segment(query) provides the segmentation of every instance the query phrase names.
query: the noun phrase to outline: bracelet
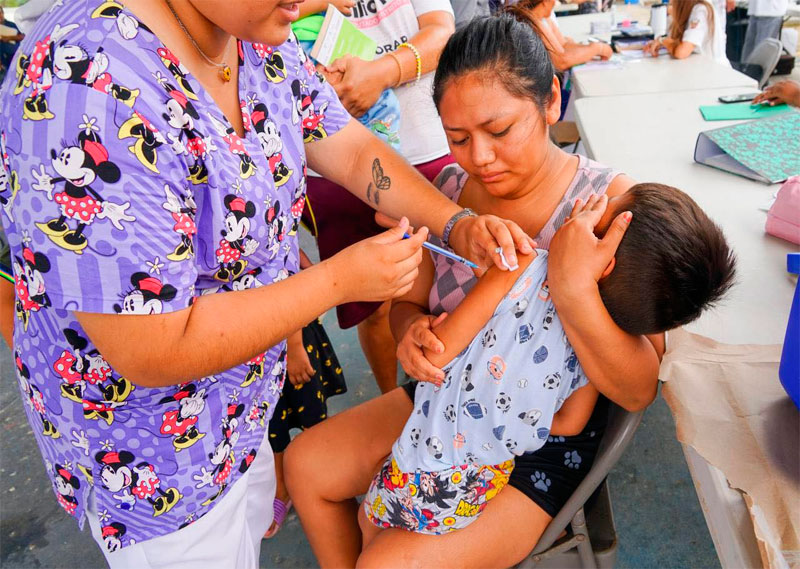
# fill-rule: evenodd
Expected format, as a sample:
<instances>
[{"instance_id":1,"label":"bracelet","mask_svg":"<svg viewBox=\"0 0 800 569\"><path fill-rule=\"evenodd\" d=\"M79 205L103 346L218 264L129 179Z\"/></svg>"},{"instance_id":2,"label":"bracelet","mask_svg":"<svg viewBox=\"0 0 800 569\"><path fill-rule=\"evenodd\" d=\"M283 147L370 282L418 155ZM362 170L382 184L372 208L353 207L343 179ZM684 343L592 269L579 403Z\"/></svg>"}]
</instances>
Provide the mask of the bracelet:
<instances>
[{"instance_id":1,"label":"bracelet","mask_svg":"<svg viewBox=\"0 0 800 569\"><path fill-rule=\"evenodd\" d=\"M405 47L409 49L413 52L415 58L416 66L416 76L414 81L414 85L418 83L421 77L422 71L422 59L419 51L414 45L409 42L404 42L398 46L398 50L401 47Z\"/></svg>"},{"instance_id":2,"label":"bracelet","mask_svg":"<svg viewBox=\"0 0 800 569\"><path fill-rule=\"evenodd\" d=\"M391 57L396 63L398 67L399 72L399 76L397 82L393 86L393 88L399 86L402 82L402 78L403 74L402 65L398 56L393 52L387 52L387 55Z\"/></svg>"},{"instance_id":3,"label":"bracelet","mask_svg":"<svg viewBox=\"0 0 800 569\"><path fill-rule=\"evenodd\" d=\"M442 242L446 247L450 247L449 240L451 232L456 223L463 218L468 217L477 217L476 212L469 208L465 208L454 214L447 222L442 233Z\"/></svg>"}]
</instances>

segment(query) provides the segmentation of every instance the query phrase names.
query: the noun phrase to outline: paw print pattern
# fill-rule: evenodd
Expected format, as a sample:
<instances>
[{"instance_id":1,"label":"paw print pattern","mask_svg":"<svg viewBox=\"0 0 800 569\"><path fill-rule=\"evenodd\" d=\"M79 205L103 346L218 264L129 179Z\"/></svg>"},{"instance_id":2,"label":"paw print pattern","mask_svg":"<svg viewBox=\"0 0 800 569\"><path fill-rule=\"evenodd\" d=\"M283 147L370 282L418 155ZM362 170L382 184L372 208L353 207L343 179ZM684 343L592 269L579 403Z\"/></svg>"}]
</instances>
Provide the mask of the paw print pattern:
<instances>
[{"instance_id":1,"label":"paw print pattern","mask_svg":"<svg viewBox=\"0 0 800 569\"><path fill-rule=\"evenodd\" d=\"M564 456L565 457L564 464L566 467L578 470L582 461L581 457L577 451L567 451Z\"/></svg>"},{"instance_id":2,"label":"paw print pattern","mask_svg":"<svg viewBox=\"0 0 800 569\"><path fill-rule=\"evenodd\" d=\"M565 442L565 437L561 436L552 436L548 437L547 442L550 443L556 442L557 443L561 443Z\"/></svg>"},{"instance_id":3,"label":"paw print pattern","mask_svg":"<svg viewBox=\"0 0 800 569\"><path fill-rule=\"evenodd\" d=\"M552 482L543 472L539 471L535 471L533 475L530 477L534 484L534 487L544 492L548 492Z\"/></svg>"}]
</instances>

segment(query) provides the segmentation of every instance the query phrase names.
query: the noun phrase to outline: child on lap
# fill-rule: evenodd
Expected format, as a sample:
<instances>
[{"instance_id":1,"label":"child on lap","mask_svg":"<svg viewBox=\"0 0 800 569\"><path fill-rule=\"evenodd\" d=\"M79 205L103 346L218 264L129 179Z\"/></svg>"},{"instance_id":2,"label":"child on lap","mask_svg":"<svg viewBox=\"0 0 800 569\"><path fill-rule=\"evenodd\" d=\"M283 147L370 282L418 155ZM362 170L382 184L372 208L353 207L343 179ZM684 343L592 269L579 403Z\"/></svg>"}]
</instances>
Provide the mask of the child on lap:
<instances>
[{"instance_id":1,"label":"child on lap","mask_svg":"<svg viewBox=\"0 0 800 569\"><path fill-rule=\"evenodd\" d=\"M425 353L433 365L442 366L446 376L440 387L426 382L417 386L413 413L366 494L362 512L372 524L362 524L366 544L379 528L400 528L427 534L440 534L468 526L506 483L514 466L514 457L541 448L549 435L571 435L581 432L591 416L598 394L586 378L555 311L547 285L547 251L520 259L520 270L513 273L490 269L435 331L446 347L444 354ZM725 293L733 281L735 261L720 230L684 192L659 184L638 184L622 195L609 199L606 214L605 196L573 209L572 218L588 217L598 232L604 232L609 222L626 209L634 215L615 257L598 283L603 300L614 321L624 330L635 335L659 333L690 322Z\"/></svg>"}]
</instances>

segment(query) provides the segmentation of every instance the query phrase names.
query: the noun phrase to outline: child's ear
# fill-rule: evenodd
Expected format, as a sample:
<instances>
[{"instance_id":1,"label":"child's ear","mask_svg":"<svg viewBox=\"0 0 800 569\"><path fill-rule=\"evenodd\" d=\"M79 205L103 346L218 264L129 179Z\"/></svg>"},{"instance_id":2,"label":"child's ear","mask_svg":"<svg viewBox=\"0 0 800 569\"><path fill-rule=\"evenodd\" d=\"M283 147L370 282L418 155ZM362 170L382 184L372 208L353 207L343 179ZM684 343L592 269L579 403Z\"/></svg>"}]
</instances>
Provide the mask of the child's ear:
<instances>
[{"instance_id":1,"label":"child's ear","mask_svg":"<svg viewBox=\"0 0 800 569\"><path fill-rule=\"evenodd\" d=\"M600 279L602 279L608 276L613 270L615 266L616 262L616 257L612 257L612 258L607 266L601 275Z\"/></svg>"}]
</instances>

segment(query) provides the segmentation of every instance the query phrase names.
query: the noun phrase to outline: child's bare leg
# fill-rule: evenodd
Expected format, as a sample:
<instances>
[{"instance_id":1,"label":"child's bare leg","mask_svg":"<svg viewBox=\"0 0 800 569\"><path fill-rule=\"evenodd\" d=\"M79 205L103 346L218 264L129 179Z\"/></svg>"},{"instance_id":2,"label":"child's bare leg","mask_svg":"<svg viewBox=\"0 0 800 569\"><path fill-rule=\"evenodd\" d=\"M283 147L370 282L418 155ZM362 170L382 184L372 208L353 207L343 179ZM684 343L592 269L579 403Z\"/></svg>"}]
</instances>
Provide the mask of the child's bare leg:
<instances>
[{"instance_id":1,"label":"child's bare leg","mask_svg":"<svg viewBox=\"0 0 800 569\"><path fill-rule=\"evenodd\" d=\"M307 537L321 567L353 567L361 550L361 534L357 519L358 503L352 498L364 493L399 435L413 408L412 401L400 387L391 392L338 414L307 430L294 439L287 449L284 464L287 485Z\"/></svg>"},{"instance_id":2,"label":"child's bare leg","mask_svg":"<svg viewBox=\"0 0 800 569\"><path fill-rule=\"evenodd\" d=\"M358 521L362 536L362 551L367 548L372 541L380 532L384 531L383 529L377 526L368 519L362 503L359 508L358 515Z\"/></svg>"}]
</instances>

